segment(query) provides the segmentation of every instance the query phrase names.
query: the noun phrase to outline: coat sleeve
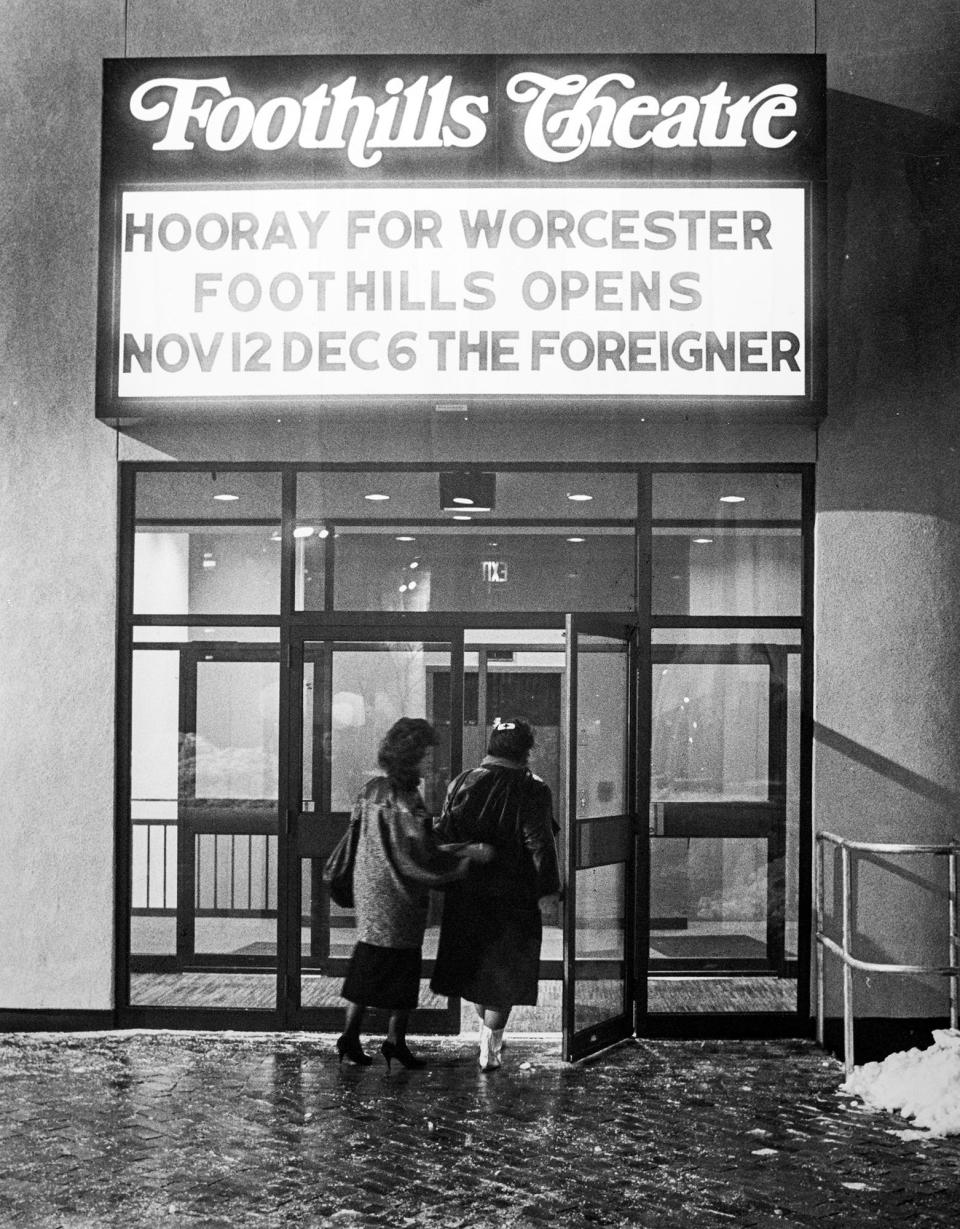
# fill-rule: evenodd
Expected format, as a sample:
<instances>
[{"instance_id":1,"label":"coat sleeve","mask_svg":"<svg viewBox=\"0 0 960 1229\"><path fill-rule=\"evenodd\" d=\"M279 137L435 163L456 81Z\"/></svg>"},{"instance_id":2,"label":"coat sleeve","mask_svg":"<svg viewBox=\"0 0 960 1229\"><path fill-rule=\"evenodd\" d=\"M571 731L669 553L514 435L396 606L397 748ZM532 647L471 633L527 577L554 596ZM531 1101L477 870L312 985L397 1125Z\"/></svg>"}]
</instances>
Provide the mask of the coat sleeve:
<instances>
[{"instance_id":1,"label":"coat sleeve","mask_svg":"<svg viewBox=\"0 0 960 1229\"><path fill-rule=\"evenodd\" d=\"M405 879L428 888L439 888L448 883L466 877L472 861L465 852L441 848L431 826L430 820L418 794L418 807L412 808L393 802L381 809L380 819L383 844L397 873Z\"/></svg>"},{"instance_id":2,"label":"coat sleeve","mask_svg":"<svg viewBox=\"0 0 960 1229\"><path fill-rule=\"evenodd\" d=\"M521 812L521 832L523 843L532 861L536 878L536 893L538 898L558 893L561 888L558 853L554 834L556 827L553 814L552 796L549 787L541 781L533 780L528 783L528 799Z\"/></svg>"},{"instance_id":3,"label":"coat sleeve","mask_svg":"<svg viewBox=\"0 0 960 1229\"><path fill-rule=\"evenodd\" d=\"M439 842L454 842L462 839L457 830L454 816L451 807L453 801L465 774L461 774L448 784L440 815L433 823L433 830Z\"/></svg>"}]
</instances>

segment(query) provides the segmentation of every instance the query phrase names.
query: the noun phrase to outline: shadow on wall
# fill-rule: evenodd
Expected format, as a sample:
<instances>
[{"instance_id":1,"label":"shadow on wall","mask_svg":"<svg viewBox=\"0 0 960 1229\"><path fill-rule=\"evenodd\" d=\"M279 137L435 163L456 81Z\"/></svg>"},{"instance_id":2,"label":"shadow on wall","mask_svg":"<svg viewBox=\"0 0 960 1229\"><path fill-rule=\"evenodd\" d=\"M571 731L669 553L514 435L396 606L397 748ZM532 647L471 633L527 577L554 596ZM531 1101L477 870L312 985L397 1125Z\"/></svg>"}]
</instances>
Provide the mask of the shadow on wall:
<instances>
[{"instance_id":1,"label":"shadow on wall","mask_svg":"<svg viewBox=\"0 0 960 1229\"><path fill-rule=\"evenodd\" d=\"M821 465L818 470L818 510L893 510L923 513L960 523L960 484L955 480L960 456L960 420L955 407L960 377L960 128L909 111L832 90L828 96L828 164L829 408L821 433Z\"/></svg>"},{"instance_id":2,"label":"shadow on wall","mask_svg":"<svg viewBox=\"0 0 960 1229\"><path fill-rule=\"evenodd\" d=\"M921 775L818 722L814 722L814 737L815 743L825 746L850 760L910 792L946 810L960 812L960 792L946 787Z\"/></svg>"}]
</instances>

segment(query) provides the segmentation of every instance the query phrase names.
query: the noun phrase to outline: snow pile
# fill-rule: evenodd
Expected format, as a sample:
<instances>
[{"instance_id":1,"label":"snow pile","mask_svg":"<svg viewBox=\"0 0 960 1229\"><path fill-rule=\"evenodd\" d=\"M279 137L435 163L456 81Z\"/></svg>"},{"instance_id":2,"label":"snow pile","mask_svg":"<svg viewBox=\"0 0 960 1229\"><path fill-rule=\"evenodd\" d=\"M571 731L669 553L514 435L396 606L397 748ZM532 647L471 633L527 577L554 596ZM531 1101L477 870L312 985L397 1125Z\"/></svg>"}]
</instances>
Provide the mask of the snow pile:
<instances>
[{"instance_id":1,"label":"snow pile","mask_svg":"<svg viewBox=\"0 0 960 1229\"><path fill-rule=\"evenodd\" d=\"M934 1045L923 1051L916 1048L891 1054L881 1062L873 1062L855 1068L847 1081L840 1086L840 1091L861 1097L867 1106L890 1111L898 1110L903 1118L913 1119L916 1127L923 1129L895 1133L905 1139L926 1139L960 1133L960 1029L933 1030Z\"/></svg>"}]
</instances>

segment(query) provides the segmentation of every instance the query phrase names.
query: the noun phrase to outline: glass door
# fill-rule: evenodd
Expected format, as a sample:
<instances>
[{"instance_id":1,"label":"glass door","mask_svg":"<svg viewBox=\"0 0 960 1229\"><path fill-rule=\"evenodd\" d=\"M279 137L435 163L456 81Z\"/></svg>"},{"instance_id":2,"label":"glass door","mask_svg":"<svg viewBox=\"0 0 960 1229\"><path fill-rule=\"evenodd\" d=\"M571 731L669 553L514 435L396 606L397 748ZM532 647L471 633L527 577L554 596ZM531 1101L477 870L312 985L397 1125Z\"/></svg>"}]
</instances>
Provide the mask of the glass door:
<instances>
[{"instance_id":1,"label":"glass door","mask_svg":"<svg viewBox=\"0 0 960 1229\"><path fill-rule=\"evenodd\" d=\"M651 849L650 970L655 973L786 975L796 935L787 943L786 865L788 825L788 645L779 644L687 644L654 644L651 663L652 709L650 840Z\"/></svg>"},{"instance_id":2,"label":"glass door","mask_svg":"<svg viewBox=\"0 0 960 1229\"><path fill-rule=\"evenodd\" d=\"M563 1047L566 1060L580 1059L632 1034L638 977L644 970L635 968L634 902L637 825L636 794L636 630L622 622L590 616L566 616L566 720L567 728L566 837L567 847L564 922Z\"/></svg>"},{"instance_id":3,"label":"glass door","mask_svg":"<svg viewBox=\"0 0 960 1229\"><path fill-rule=\"evenodd\" d=\"M287 857L288 908L286 922L287 1014L296 1027L340 1028L344 1004L339 992L355 940L354 912L332 903L322 877L324 863L347 827L353 802L364 783L378 773L377 746L390 726L401 716L431 718L433 677L439 672L454 680L462 679L462 653L459 634L361 627L299 631L291 649L291 722ZM439 929L440 901L433 898L424 945L424 975L414 1027L421 1032L457 1032L459 1027L459 1003L432 996L428 984ZM461 758L460 740L447 737L425 759L422 792L429 813L438 814L451 774L459 770ZM451 732L462 727L462 688L454 686L450 693Z\"/></svg>"}]
</instances>

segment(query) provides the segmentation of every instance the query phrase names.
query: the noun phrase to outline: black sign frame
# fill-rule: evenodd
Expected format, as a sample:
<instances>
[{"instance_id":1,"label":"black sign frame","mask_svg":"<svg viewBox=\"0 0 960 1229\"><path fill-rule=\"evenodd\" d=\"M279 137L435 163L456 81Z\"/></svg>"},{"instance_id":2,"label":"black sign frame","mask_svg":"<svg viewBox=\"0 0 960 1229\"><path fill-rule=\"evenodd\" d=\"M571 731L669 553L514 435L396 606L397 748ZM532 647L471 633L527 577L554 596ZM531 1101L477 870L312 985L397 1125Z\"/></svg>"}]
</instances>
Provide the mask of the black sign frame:
<instances>
[{"instance_id":1,"label":"black sign frame","mask_svg":"<svg viewBox=\"0 0 960 1229\"><path fill-rule=\"evenodd\" d=\"M131 419L216 416L305 416L320 412L379 413L394 407L433 409L438 402L453 401L511 411L582 408L586 416L598 411L738 416L794 421L819 420L826 405L826 122L825 57L817 55L378 56L374 55L108 60L104 63L96 416L117 425ZM561 181L566 187L802 187L805 197L805 390L803 396L571 395L442 394L188 397L119 397L118 382L122 193L126 190L276 187L419 186L556 186ZM136 89L155 79L228 79L231 93L251 100L253 107L280 96L303 98L312 86L355 78L354 94L385 99L391 78L408 84L422 76L434 85L451 75L459 92L489 98L484 139L469 147L385 149L376 164L358 169L341 149L302 150L294 140L275 150L254 150L248 142L234 150L212 152L202 145L200 126L194 119L184 129L195 148L155 151L164 123L133 118L129 104ZM724 81L730 98L753 96L779 82L790 82L797 89L796 137L783 147L640 147L591 146L570 161L548 164L531 156L520 135L527 108L506 98L506 83L519 73L594 77L622 73L639 83L633 92L612 86L618 98L646 91L658 99L701 98ZM552 109L570 105L562 98Z\"/></svg>"}]
</instances>

